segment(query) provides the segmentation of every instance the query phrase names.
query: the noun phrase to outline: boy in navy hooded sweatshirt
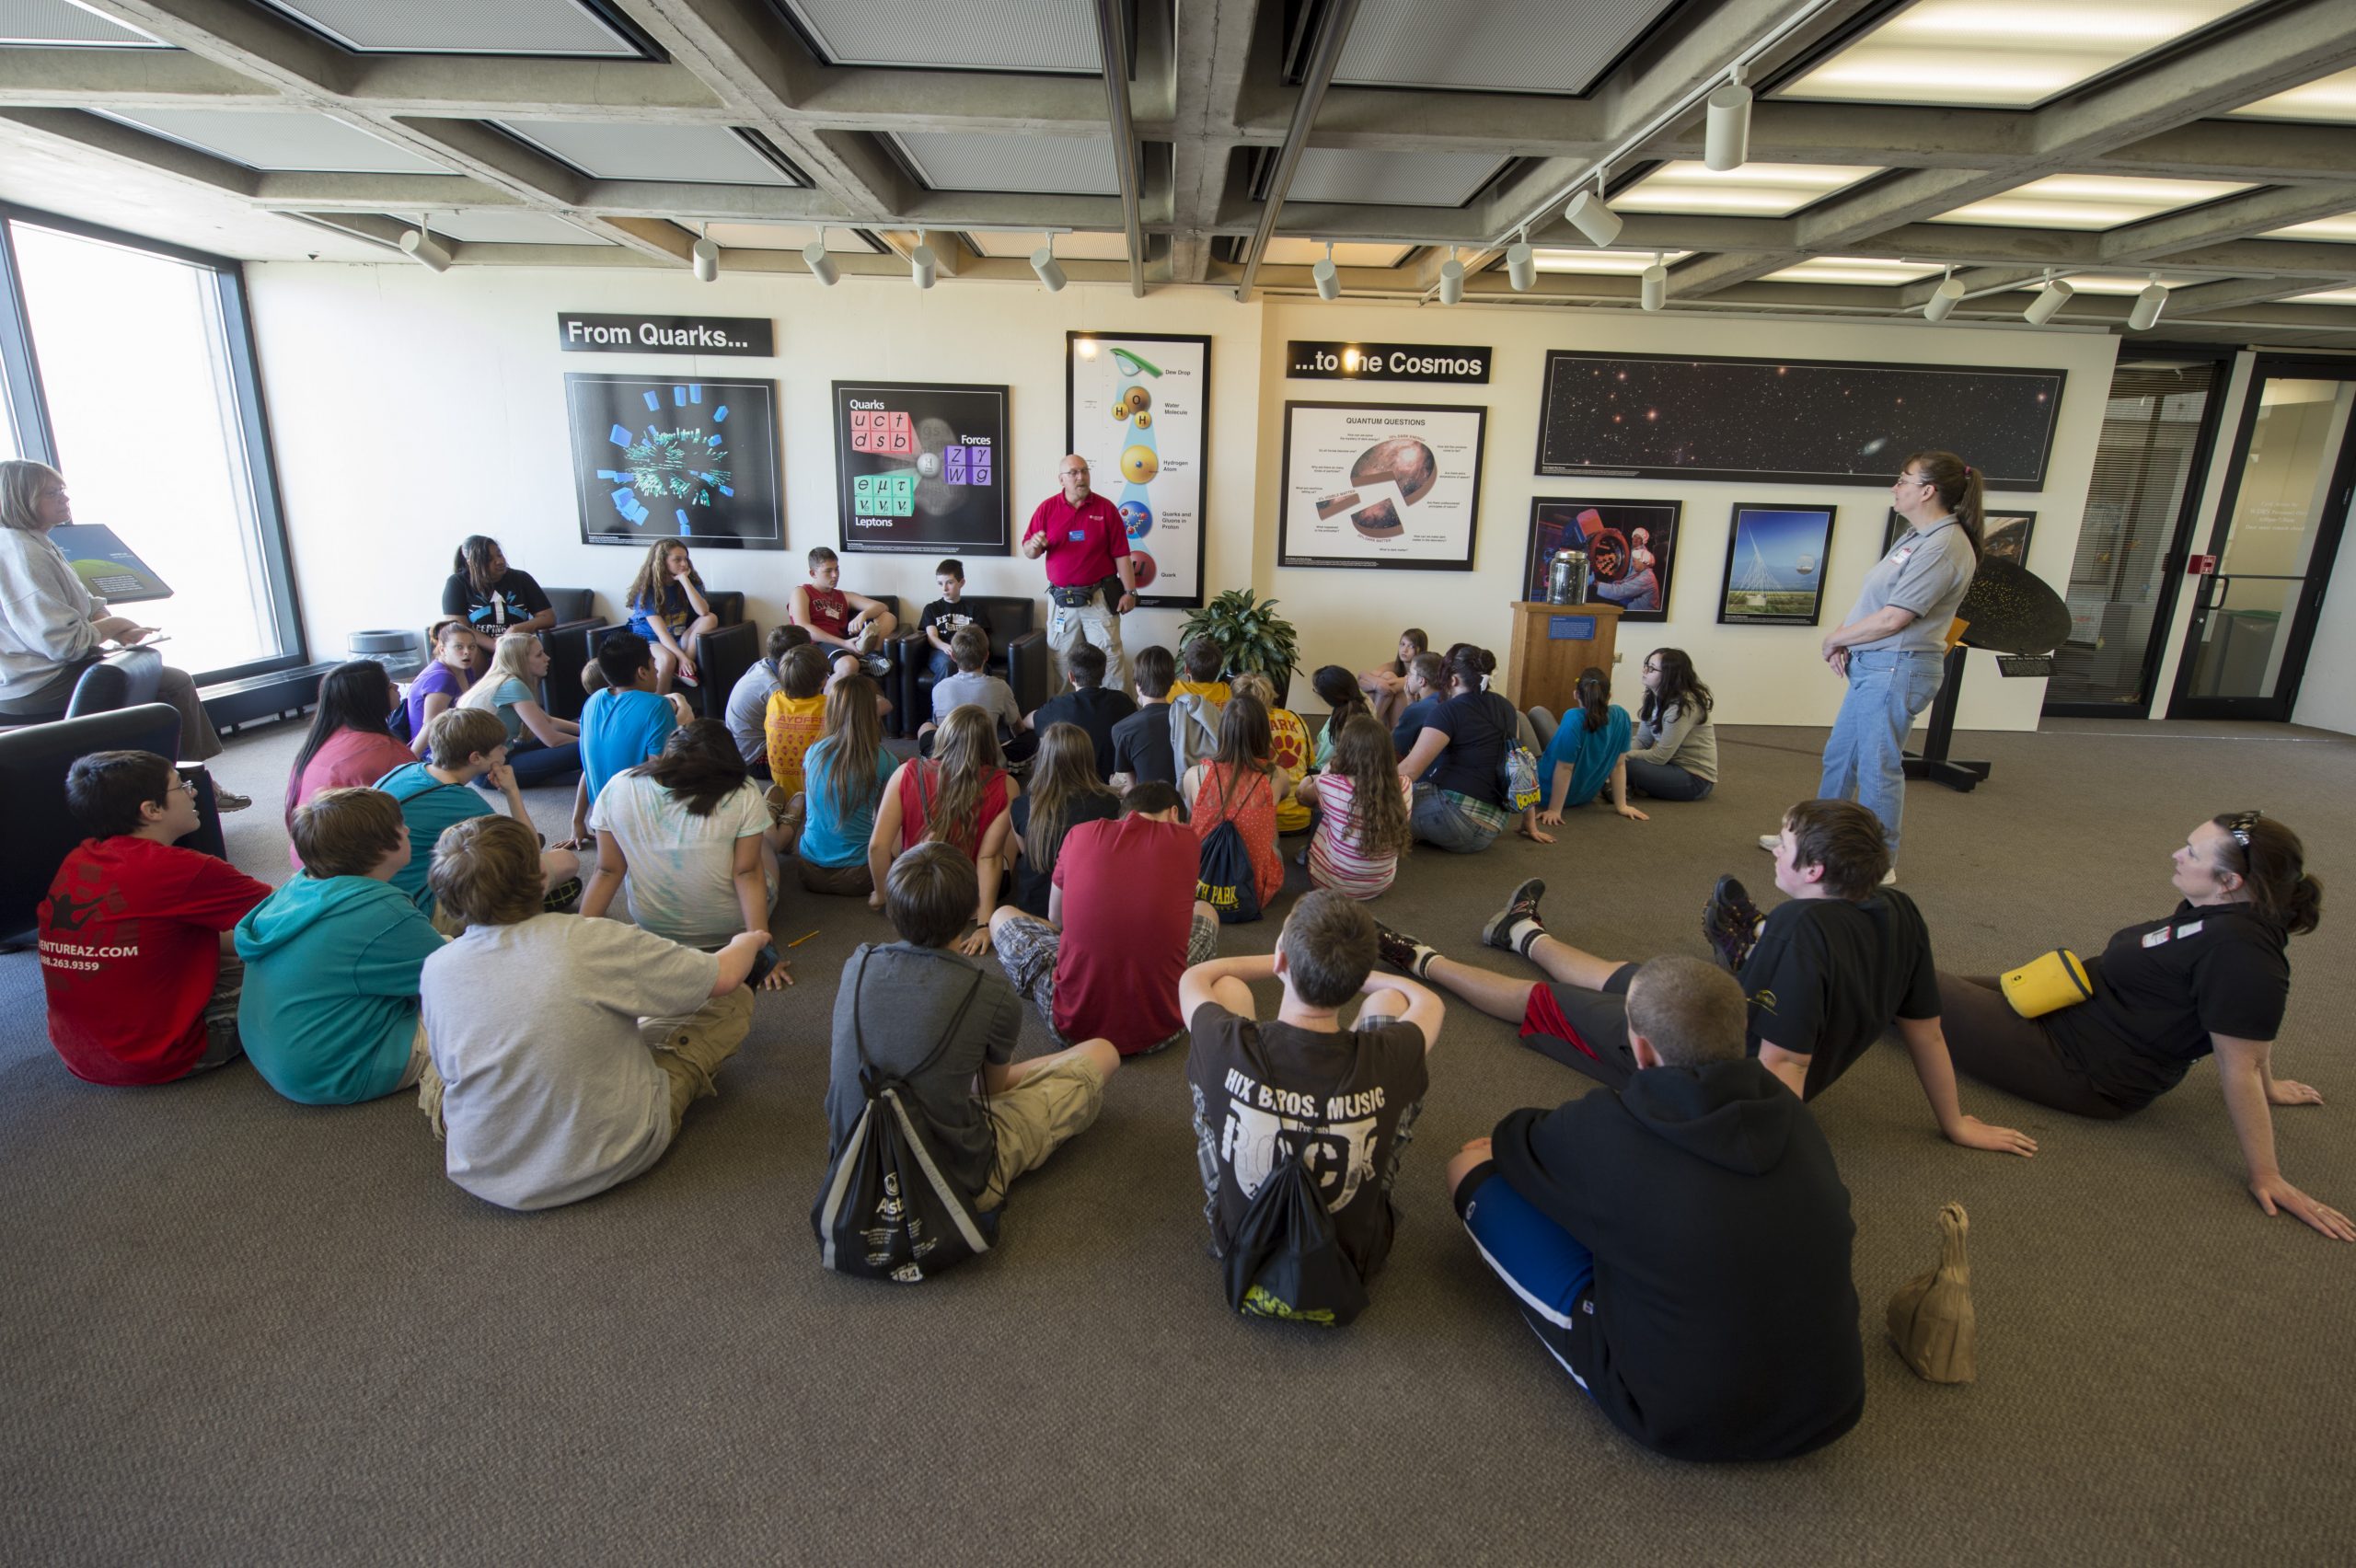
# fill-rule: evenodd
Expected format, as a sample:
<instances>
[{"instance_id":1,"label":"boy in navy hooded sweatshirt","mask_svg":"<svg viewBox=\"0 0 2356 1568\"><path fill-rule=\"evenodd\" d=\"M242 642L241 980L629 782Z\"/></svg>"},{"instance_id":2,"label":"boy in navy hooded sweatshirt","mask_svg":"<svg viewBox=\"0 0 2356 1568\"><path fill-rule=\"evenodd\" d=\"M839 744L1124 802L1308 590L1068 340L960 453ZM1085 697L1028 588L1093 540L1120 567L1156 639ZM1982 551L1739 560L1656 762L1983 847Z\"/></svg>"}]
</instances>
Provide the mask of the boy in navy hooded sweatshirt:
<instances>
[{"instance_id":1,"label":"boy in navy hooded sweatshirt","mask_svg":"<svg viewBox=\"0 0 2356 1568\"><path fill-rule=\"evenodd\" d=\"M1696 958L1669 955L1643 964L1627 991L1627 1034L1637 1068L1619 1089L1600 1088L1554 1110L1516 1110L1452 1159L1447 1172L1456 1206L1484 1259L1505 1281L1539 1341L1612 1423L1643 1446L1672 1458L1761 1461L1794 1456L1831 1444L1856 1424L1865 1400L1858 1303L1851 1274L1851 1204L1823 1136L1805 1104L1756 1059L1745 1057L1746 997L1732 976Z\"/></svg>"},{"instance_id":2,"label":"boy in navy hooded sweatshirt","mask_svg":"<svg viewBox=\"0 0 2356 1568\"><path fill-rule=\"evenodd\" d=\"M415 1085L429 1056L420 1018L420 974L425 959L444 945L431 920L391 879L411 861L411 846L401 807L391 796L370 788L324 790L295 812L290 831L305 869L244 917L234 935L247 969L238 1024L249 1059L273 1089L294 1102L345 1105L375 1099Z\"/></svg>"}]
</instances>

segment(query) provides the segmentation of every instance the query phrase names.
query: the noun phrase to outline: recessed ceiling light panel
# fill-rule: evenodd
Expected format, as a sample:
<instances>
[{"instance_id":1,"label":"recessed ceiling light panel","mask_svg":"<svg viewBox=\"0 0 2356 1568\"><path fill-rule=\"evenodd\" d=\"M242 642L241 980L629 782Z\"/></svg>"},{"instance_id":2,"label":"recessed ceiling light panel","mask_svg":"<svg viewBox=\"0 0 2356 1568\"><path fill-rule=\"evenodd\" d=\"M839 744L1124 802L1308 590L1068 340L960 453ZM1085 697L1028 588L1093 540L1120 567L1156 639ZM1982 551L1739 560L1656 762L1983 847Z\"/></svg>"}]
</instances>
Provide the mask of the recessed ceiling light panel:
<instances>
[{"instance_id":1,"label":"recessed ceiling light panel","mask_svg":"<svg viewBox=\"0 0 2356 1568\"><path fill-rule=\"evenodd\" d=\"M642 58L640 49L590 7L570 0L265 0L270 5L353 52L367 53L466 53Z\"/></svg>"},{"instance_id":2,"label":"recessed ceiling light panel","mask_svg":"<svg viewBox=\"0 0 2356 1568\"><path fill-rule=\"evenodd\" d=\"M896 133L893 138L927 188L936 190L1001 191L1089 195L1118 195L1119 186L1111 136L1027 136L995 133L908 132Z\"/></svg>"},{"instance_id":3,"label":"recessed ceiling light panel","mask_svg":"<svg viewBox=\"0 0 2356 1568\"><path fill-rule=\"evenodd\" d=\"M304 110L143 110L107 112L111 118L168 138L211 155L264 171L450 175L451 168L341 121Z\"/></svg>"},{"instance_id":4,"label":"recessed ceiling light panel","mask_svg":"<svg viewBox=\"0 0 2356 1568\"><path fill-rule=\"evenodd\" d=\"M1613 193L1610 204L1620 213L1729 213L1753 216L1787 216L1833 192L1883 171L1870 167L1749 163L1735 170L1713 171L1698 161L1673 161L1658 167L1629 189Z\"/></svg>"},{"instance_id":5,"label":"recessed ceiling light panel","mask_svg":"<svg viewBox=\"0 0 2356 1568\"><path fill-rule=\"evenodd\" d=\"M1908 261L1858 257L1817 257L1767 275L1761 281L1855 285L1898 285L1939 273L1940 266Z\"/></svg>"},{"instance_id":6,"label":"recessed ceiling light panel","mask_svg":"<svg viewBox=\"0 0 2356 1568\"><path fill-rule=\"evenodd\" d=\"M1919 0L1778 92L1781 98L1912 104L1931 98L1945 106L2030 108L2246 7L2247 0Z\"/></svg>"},{"instance_id":7,"label":"recessed ceiling light panel","mask_svg":"<svg viewBox=\"0 0 2356 1568\"><path fill-rule=\"evenodd\" d=\"M1288 202L1326 202L1359 204L1458 207L1470 201L1508 160L1498 155L1318 148L1303 150L1287 194Z\"/></svg>"},{"instance_id":8,"label":"recessed ceiling light panel","mask_svg":"<svg viewBox=\"0 0 2356 1568\"><path fill-rule=\"evenodd\" d=\"M671 123L510 120L497 124L593 178L695 183L793 186L795 179L736 132L722 126Z\"/></svg>"},{"instance_id":9,"label":"recessed ceiling light panel","mask_svg":"<svg viewBox=\"0 0 2356 1568\"><path fill-rule=\"evenodd\" d=\"M1926 220L1934 223L2092 232L2106 230L2251 189L2248 185L2216 181L2057 174Z\"/></svg>"},{"instance_id":10,"label":"recessed ceiling light panel","mask_svg":"<svg viewBox=\"0 0 2356 1568\"><path fill-rule=\"evenodd\" d=\"M167 48L160 40L65 0L8 0L0 6L0 45L80 48Z\"/></svg>"},{"instance_id":11,"label":"recessed ceiling light panel","mask_svg":"<svg viewBox=\"0 0 2356 1568\"><path fill-rule=\"evenodd\" d=\"M934 0L779 0L827 61L838 64L1009 72L1101 74L1091 0L1024 0L1024 4L945 6Z\"/></svg>"},{"instance_id":12,"label":"recessed ceiling light panel","mask_svg":"<svg viewBox=\"0 0 2356 1568\"><path fill-rule=\"evenodd\" d=\"M2293 121L2356 123L2356 68L2328 75L2229 111L2233 116Z\"/></svg>"},{"instance_id":13,"label":"recessed ceiling light panel","mask_svg":"<svg viewBox=\"0 0 2356 1568\"><path fill-rule=\"evenodd\" d=\"M1539 272L1594 275L1639 275L1656 261L1654 251L1589 249L1585 248L1539 248L1535 254L1535 267ZM1660 259L1672 265L1692 253L1686 251L1664 252Z\"/></svg>"}]
</instances>

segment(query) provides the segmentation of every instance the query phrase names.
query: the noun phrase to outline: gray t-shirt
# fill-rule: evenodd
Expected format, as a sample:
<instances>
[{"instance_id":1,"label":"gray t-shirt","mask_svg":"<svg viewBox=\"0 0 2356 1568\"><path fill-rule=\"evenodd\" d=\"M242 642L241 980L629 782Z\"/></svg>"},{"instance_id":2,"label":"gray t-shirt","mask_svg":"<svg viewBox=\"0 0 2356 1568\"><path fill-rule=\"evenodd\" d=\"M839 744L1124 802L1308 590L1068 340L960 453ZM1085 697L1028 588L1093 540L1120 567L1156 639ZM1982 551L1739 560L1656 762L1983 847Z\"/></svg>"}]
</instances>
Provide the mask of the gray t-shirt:
<instances>
[{"instance_id":1,"label":"gray t-shirt","mask_svg":"<svg viewBox=\"0 0 2356 1568\"><path fill-rule=\"evenodd\" d=\"M961 671L937 681L932 688L933 719L938 723L958 706L970 705L980 707L1011 732L1017 728L1023 715L1008 682L982 672L968 673Z\"/></svg>"},{"instance_id":2,"label":"gray t-shirt","mask_svg":"<svg viewBox=\"0 0 2356 1568\"><path fill-rule=\"evenodd\" d=\"M756 660L733 684L725 705L724 721L746 764L766 763L766 712L768 698L780 690L775 669L767 659Z\"/></svg>"},{"instance_id":3,"label":"gray t-shirt","mask_svg":"<svg viewBox=\"0 0 2356 1568\"><path fill-rule=\"evenodd\" d=\"M1918 617L1899 631L1871 642L1854 645L1851 651L1944 651L1954 615L1969 587L1978 565L1967 534L1951 518L1922 532L1910 528L1868 575L1843 624L1851 624L1880 609L1893 605L1913 611Z\"/></svg>"},{"instance_id":4,"label":"gray t-shirt","mask_svg":"<svg viewBox=\"0 0 2356 1568\"><path fill-rule=\"evenodd\" d=\"M975 1197L986 1190L995 1160L995 1136L975 1088L982 1066L1011 1061L1021 1026L1021 1002L1005 978L953 951L897 942L860 946L844 966L833 1013L831 1070L826 1101L831 1135L829 1159L839 1153L867 1107L857 1041L863 1038L868 1064L885 1076L911 1074L939 1044L971 991L972 999L940 1060L921 1077L907 1079L916 1104L937 1136L935 1148L948 1175Z\"/></svg>"},{"instance_id":5,"label":"gray t-shirt","mask_svg":"<svg viewBox=\"0 0 2356 1568\"><path fill-rule=\"evenodd\" d=\"M445 1082L445 1173L477 1197L510 1209L535 1210L576 1202L632 1178L660 1159L671 1138L669 1080L640 1037L639 1019L692 1014L708 999L719 977L719 960L616 921L547 913L511 926L475 926L426 959L421 974L422 1009L433 1065Z\"/></svg>"}]
</instances>

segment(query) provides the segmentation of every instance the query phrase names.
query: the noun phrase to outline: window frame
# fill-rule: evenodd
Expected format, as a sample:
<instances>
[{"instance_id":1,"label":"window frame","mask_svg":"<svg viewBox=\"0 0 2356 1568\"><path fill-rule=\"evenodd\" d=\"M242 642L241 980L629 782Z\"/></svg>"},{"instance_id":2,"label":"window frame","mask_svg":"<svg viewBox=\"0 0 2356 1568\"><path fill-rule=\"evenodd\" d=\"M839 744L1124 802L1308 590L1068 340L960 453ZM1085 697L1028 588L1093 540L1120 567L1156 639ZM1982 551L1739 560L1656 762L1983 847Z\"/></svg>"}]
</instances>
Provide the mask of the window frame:
<instances>
[{"instance_id":1,"label":"window frame","mask_svg":"<svg viewBox=\"0 0 2356 1568\"><path fill-rule=\"evenodd\" d=\"M302 667L310 661L282 503L274 451L260 385L242 261L33 208L0 201L0 377L5 377L17 446L25 456L57 467L58 456L14 245L13 226L20 223L205 269L214 274L220 329L242 451L230 454L233 471L242 471L251 498L280 653L221 669L191 672L200 688Z\"/></svg>"}]
</instances>

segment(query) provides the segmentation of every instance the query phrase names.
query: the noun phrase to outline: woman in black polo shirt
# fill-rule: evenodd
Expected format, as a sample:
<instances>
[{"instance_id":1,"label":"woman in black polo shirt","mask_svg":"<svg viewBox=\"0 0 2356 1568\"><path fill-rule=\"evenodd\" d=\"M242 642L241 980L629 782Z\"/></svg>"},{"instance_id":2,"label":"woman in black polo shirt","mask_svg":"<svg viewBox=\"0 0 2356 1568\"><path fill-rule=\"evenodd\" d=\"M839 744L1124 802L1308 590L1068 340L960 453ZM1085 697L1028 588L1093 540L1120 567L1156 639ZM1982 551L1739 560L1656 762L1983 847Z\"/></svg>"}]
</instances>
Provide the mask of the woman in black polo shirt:
<instances>
[{"instance_id":1,"label":"woman in black polo shirt","mask_svg":"<svg viewBox=\"0 0 2356 1568\"><path fill-rule=\"evenodd\" d=\"M1485 850L1516 817L1500 783L1499 769L1517 737L1519 716L1509 700L1485 689L1486 678L1496 668L1494 654L1468 644L1458 644L1448 663L1449 695L1430 716L1398 770L1415 787L1410 825L1415 839L1456 854ZM1521 814L1525 829L1534 821L1535 807Z\"/></svg>"},{"instance_id":2,"label":"woman in black polo shirt","mask_svg":"<svg viewBox=\"0 0 2356 1568\"><path fill-rule=\"evenodd\" d=\"M2287 1210L2334 1239L2356 1241L2356 1223L2287 1182L2276 1165L2270 1106L2320 1103L2316 1090L2271 1075L2269 1052L2284 1014L2290 985L2287 937L2316 928L2323 889L2304 869L2303 845L2295 833L2255 811L2214 817L2198 826L2174 853L2173 883L2183 898L2171 916L2123 928L2086 967L2094 994L2080 1004L2027 1020L2014 1011L1992 978L1939 974L1943 1021L1957 1070L2048 1107L2104 1120L2126 1116L2177 1085L2197 1059L2216 1054L2226 1103L2250 1173L2249 1187L2268 1215Z\"/></svg>"}]
</instances>

